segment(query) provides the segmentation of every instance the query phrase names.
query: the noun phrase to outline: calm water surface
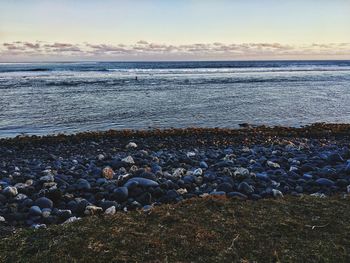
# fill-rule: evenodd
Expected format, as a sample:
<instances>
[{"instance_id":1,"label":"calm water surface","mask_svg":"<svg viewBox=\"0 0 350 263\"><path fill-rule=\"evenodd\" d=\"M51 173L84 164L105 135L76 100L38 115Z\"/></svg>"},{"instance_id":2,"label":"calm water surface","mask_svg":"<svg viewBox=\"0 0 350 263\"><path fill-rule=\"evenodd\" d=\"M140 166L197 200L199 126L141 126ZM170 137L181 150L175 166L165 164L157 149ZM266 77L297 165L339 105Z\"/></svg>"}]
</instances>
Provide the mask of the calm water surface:
<instances>
[{"instance_id":1,"label":"calm water surface","mask_svg":"<svg viewBox=\"0 0 350 263\"><path fill-rule=\"evenodd\" d=\"M63 132L69 133L90 130L124 129L128 128L141 129L197 126L202 127L236 127L240 123L246 122L256 124L297 126L318 122L350 122L350 61L257 61L249 62L145 62L123 63L119 62L51 63L0 63L0 137L12 137L22 133L42 135Z\"/></svg>"}]
</instances>

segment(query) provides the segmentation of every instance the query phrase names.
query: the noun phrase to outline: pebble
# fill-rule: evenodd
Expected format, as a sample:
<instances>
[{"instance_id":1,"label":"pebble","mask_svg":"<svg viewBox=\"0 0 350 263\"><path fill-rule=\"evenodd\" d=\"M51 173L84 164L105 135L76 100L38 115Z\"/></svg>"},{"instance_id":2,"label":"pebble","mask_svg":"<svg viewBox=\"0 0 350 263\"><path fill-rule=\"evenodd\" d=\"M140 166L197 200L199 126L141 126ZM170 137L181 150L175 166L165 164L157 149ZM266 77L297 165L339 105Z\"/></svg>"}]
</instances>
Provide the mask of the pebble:
<instances>
[{"instance_id":1,"label":"pebble","mask_svg":"<svg viewBox=\"0 0 350 263\"><path fill-rule=\"evenodd\" d=\"M176 178L181 178L184 174L185 176L186 170L184 168L177 168L172 174L172 176Z\"/></svg>"},{"instance_id":2,"label":"pebble","mask_svg":"<svg viewBox=\"0 0 350 263\"><path fill-rule=\"evenodd\" d=\"M16 196L18 193L17 189L16 187L8 186L7 187L3 189L2 193L7 196L12 197Z\"/></svg>"},{"instance_id":3,"label":"pebble","mask_svg":"<svg viewBox=\"0 0 350 263\"><path fill-rule=\"evenodd\" d=\"M84 213L86 215L95 215L103 213L103 209L100 207L98 207L93 205L90 205L86 206Z\"/></svg>"},{"instance_id":4,"label":"pebble","mask_svg":"<svg viewBox=\"0 0 350 263\"><path fill-rule=\"evenodd\" d=\"M186 155L188 155L186 156L190 158L196 156L196 153L192 151L189 151L189 153L188 151Z\"/></svg>"},{"instance_id":5,"label":"pebble","mask_svg":"<svg viewBox=\"0 0 350 263\"><path fill-rule=\"evenodd\" d=\"M128 196L128 188L126 187L119 187L115 189L114 189L113 193L112 197L113 195L114 200L116 200L118 202L123 202L127 200Z\"/></svg>"},{"instance_id":6,"label":"pebble","mask_svg":"<svg viewBox=\"0 0 350 263\"><path fill-rule=\"evenodd\" d=\"M277 168L275 169L280 168L280 165L277 163L271 161L267 161L267 165L272 168Z\"/></svg>"},{"instance_id":7,"label":"pebble","mask_svg":"<svg viewBox=\"0 0 350 263\"><path fill-rule=\"evenodd\" d=\"M105 159L105 156L102 154L98 154L96 158L97 160L101 161Z\"/></svg>"},{"instance_id":8,"label":"pebble","mask_svg":"<svg viewBox=\"0 0 350 263\"><path fill-rule=\"evenodd\" d=\"M114 206L110 206L112 207L107 208L104 213L107 215L114 215L116 212L116 207Z\"/></svg>"},{"instance_id":9,"label":"pebble","mask_svg":"<svg viewBox=\"0 0 350 263\"><path fill-rule=\"evenodd\" d=\"M138 183L136 184L145 187L155 187L159 185L157 182L149 179L139 177L136 177L129 179L125 185L123 186L127 187L130 186L133 182Z\"/></svg>"},{"instance_id":10,"label":"pebble","mask_svg":"<svg viewBox=\"0 0 350 263\"><path fill-rule=\"evenodd\" d=\"M283 198L283 193L280 191L276 189L272 189L272 191L273 197L278 198Z\"/></svg>"},{"instance_id":11,"label":"pebble","mask_svg":"<svg viewBox=\"0 0 350 263\"><path fill-rule=\"evenodd\" d=\"M241 176L246 177L250 175L250 173L248 169L241 167L239 168L237 168L234 172L234 176Z\"/></svg>"},{"instance_id":12,"label":"pebble","mask_svg":"<svg viewBox=\"0 0 350 263\"><path fill-rule=\"evenodd\" d=\"M253 193L254 191L254 187L245 182L241 182L238 186L238 190L248 195Z\"/></svg>"},{"instance_id":13,"label":"pebble","mask_svg":"<svg viewBox=\"0 0 350 263\"><path fill-rule=\"evenodd\" d=\"M204 169L208 169L209 168L208 164L204 161L201 161L200 164L200 168Z\"/></svg>"},{"instance_id":14,"label":"pebble","mask_svg":"<svg viewBox=\"0 0 350 263\"><path fill-rule=\"evenodd\" d=\"M48 227L46 225L46 224L34 224L30 227L34 229L40 229Z\"/></svg>"},{"instance_id":15,"label":"pebble","mask_svg":"<svg viewBox=\"0 0 350 263\"><path fill-rule=\"evenodd\" d=\"M29 210L29 215L36 216L40 216L42 215L42 211L39 206L32 206Z\"/></svg>"},{"instance_id":16,"label":"pebble","mask_svg":"<svg viewBox=\"0 0 350 263\"><path fill-rule=\"evenodd\" d=\"M316 180L316 183L322 186L329 186L327 187L332 186L335 184L334 181L331 180L326 178L320 178Z\"/></svg>"},{"instance_id":17,"label":"pebble","mask_svg":"<svg viewBox=\"0 0 350 263\"><path fill-rule=\"evenodd\" d=\"M45 208L52 208L53 206L53 202L49 199L45 197L41 197L35 200L34 204L42 209Z\"/></svg>"},{"instance_id":18,"label":"pebble","mask_svg":"<svg viewBox=\"0 0 350 263\"><path fill-rule=\"evenodd\" d=\"M131 164L135 164L135 162L132 156L128 156L122 159L123 162Z\"/></svg>"},{"instance_id":19,"label":"pebble","mask_svg":"<svg viewBox=\"0 0 350 263\"><path fill-rule=\"evenodd\" d=\"M176 190L178 194L183 195L189 192L187 190L186 188L181 188Z\"/></svg>"},{"instance_id":20,"label":"pebble","mask_svg":"<svg viewBox=\"0 0 350 263\"><path fill-rule=\"evenodd\" d=\"M129 142L126 146L126 150L127 149L137 148L137 144L133 142Z\"/></svg>"},{"instance_id":21,"label":"pebble","mask_svg":"<svg viewBox=\"0 0 350 263\"><path fill-rule=\"evenodd\" d=\"M52 175L46 175L41 177L40 176L39 181L44 182L54 182L54 176Z\"/></svg>"},{"instance_id":22,"label":"pebble","mask_svg":"<svg viewBox=\"0 0 350 263\"><path fill-rule=\"evenodd\" d=\"M102 174L104 178L109 180L113 179L114 173L113 169L110 167L106 167L102 170Z\"/></svg>"},{"instance_id":23,"label":"pebble","mask_svg":"<svg viewBox=\"0 0 350 263\"><path fill-rule=\"evenodd\" d=\"M65 224L66 224L74 222L80 220L81 218L73 216L73 217L68 218L67 220L62 223Z\"/></svg>"},{"instance_id":24,"label":"pebble","mask_svg":"<svg viewBox=\"0 0 350 263\"><path fill-rule=\"evenodd\" d=\"M203 174L203 170L201 168L197 168L199 169L195 169L193 172L193 175L197 176L201 176Z\"/></svg>"},{"instance_id":25,"label":"pebble","mask_svg":"<svg viewBox=\"0 0 350 263\"><path fill-rule=\"evenodd\" d=\"M83 179L79 179L77 182L77 188L80 190L87 190L91 189L91 185L90 184L87 180Z\"/></svg>"}]
</instances>

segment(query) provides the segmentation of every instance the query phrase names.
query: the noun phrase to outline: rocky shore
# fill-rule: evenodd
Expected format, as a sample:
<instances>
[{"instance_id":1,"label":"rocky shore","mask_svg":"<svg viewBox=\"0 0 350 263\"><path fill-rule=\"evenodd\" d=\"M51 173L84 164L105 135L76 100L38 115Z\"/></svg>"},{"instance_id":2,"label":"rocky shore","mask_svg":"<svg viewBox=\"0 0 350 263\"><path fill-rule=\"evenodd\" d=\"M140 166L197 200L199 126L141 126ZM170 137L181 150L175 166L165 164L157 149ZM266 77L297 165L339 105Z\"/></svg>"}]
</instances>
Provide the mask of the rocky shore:
<instances>
[{"instance_id":1,"label":"rocky shore","mask_svg":"<svg viewBox=\"0 0 350 263\"><path fill-rule=\"evenodd\" d=\"M229 198L257 200L265 198L283 198L287 195L296 196L310 195L316 198L326 198L333 195L347 196L350 191L350 151L349 143L350 125L342 124L317 124L300 128L273 127L252 127L244 124L241 129L198 129L194 128L144 131L114 131L40 137L20 137L0 140L0 224L15 227L43 228L49 225L73 222L85 216L101 214L112 214L140 209L148 213L156 206L163 204L176 203L186 199L209 196L225 196Z\"/></svg>"}]
</instances>

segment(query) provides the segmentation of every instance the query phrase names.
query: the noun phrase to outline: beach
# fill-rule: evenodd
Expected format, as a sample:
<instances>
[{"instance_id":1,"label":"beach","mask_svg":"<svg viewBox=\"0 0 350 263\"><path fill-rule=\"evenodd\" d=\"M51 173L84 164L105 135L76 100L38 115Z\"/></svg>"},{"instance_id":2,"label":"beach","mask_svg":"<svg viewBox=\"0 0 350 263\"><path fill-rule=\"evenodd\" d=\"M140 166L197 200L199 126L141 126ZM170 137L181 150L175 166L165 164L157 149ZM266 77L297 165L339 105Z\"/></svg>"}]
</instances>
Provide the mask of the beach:
<instances>
[{"instance_id":1,"label":"beach","mask_svg":"<svg viewBox=\"0 0 350 263\"><path fill-rule=\"evenodd\" d=\"M320 198L336 195L347 195L350 190L350 165L348 161L350 154L348 141L349 125L335 124L317 124L300 128L274 127L259 126L236 129L176 129L145 131L110 131L99 133L84 133L71 135L20 137L0 140L1 158L1 215L4 222L11 226L39 228L54 224L59 224L90 215L121 212L137 209L147 210L159 205L180 202L186 199L210 196L226 196L232 198L246 200L259 200L265 198L282 198L286 195L298 196L309 195Z\"/></svg>"},{"instance_id":2,"label":"beach","mask_svg":"<svg viewBox=\"0 0 350 263\"><path fill-rule=\"evenodd\" d=\"M1 174L0 210L1 214L2 261L8 262L24 255L28 261L57 259L61 252L64 260L84 262L84 256L98 260L150 261L167 257L171 261L186 261L191 258L201 261L199 251L205 250L203 261L210 259L218 261L266 259L284 262L303 258L306 254L315 256L310 262L335 259L346 262L346 227L342 218L347 216L350 185L349 144L350 124L315 124L300 128L255 126L245 125L239 129L200 129L196 128L143 131L129 130L49 136L19 136L15 138L0 140ZM291 242L294 249L300 246L300 253L287 252ZM132 252L135 237L139 243L139 252ZM11 247L19 245L20 249L14 255ZM75 246L83 247L78 250L65 250ZM178 239L172 232L179 233L183 237ZM178 247L182 249L172 250L166 246ZM317 243L321 235L326 241ZM61 238L58 243L53 242L57 238Z\"/></svg>"}]
</instances>

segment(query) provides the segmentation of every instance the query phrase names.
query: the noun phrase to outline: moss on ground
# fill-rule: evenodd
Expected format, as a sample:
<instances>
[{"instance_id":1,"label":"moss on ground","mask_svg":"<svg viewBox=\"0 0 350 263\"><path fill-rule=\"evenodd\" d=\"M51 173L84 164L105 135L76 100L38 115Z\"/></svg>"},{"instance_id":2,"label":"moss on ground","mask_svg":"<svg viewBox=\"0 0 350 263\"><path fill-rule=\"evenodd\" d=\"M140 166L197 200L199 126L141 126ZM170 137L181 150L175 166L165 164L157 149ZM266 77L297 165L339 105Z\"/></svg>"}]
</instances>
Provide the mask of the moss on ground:
<instances>
[{"instance_id":1,"label":"moss on ground","mask_svg":"<svg viewBox=\"0 0 350 263\"><path fill-rule=\"evenodd\" d=\"M221 198L192 199L173 205L164 205L154 208L149 215L137 210L127 213L118 213L113 216L90 217L67 225L60 225L38 230L26 229L18 230L14 233L3 237L0 241L0 262L7 262L350 262L350 200L337 197L327 199L286 197L278 200L268 199L257 201L244 201Z\"/></svg>"}]
</instances>

